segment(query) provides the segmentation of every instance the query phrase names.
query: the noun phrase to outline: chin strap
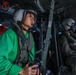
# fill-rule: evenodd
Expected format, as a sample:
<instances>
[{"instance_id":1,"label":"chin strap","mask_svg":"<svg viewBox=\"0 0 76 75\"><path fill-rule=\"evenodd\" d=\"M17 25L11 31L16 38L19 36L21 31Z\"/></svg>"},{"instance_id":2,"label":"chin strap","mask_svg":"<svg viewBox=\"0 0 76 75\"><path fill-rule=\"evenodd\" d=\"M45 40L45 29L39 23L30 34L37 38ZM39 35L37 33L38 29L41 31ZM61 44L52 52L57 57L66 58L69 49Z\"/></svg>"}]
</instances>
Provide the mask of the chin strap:
<instances>
[{"instance_id":1,"label":"chin strap","mask_svg":"<svg viewBox=\"0 0 76 75\"><path fill-rule=\"evenodd\" d=\"M27 29L23 27L22 29L25 31L29 32L27 33L31 32L32 32L32 31L31 27L28 31Z\"/></svg>"}]
</instances>

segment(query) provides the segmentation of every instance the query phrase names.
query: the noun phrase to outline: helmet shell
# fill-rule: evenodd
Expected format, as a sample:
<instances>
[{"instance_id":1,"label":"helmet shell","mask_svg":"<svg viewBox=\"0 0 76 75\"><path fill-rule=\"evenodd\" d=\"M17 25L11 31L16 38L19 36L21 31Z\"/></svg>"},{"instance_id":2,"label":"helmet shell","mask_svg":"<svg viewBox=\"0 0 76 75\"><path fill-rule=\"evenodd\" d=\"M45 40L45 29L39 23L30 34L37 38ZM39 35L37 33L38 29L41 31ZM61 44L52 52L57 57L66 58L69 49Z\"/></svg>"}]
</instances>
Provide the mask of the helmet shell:
<instances>
[{"instance_id":1,"label":"helmet shell","mask_svg":"<svg viewBox=\"0 0 76 75\"><path fill-rule=\"evenodd\" d=\"M72 26L76 23L75 22L72 18L67 18L69 19L65 19L62 23L62 27L63 26L65 30L69 30L71 27Z\"/></svg>"},{"instance_id":2,"label":"helmet shell","mask_svg":"<svg viewBox=\"0 0 76 75\"><path fill-rule=\"evenodd\" d=\"M17 22L22 22L24 19L26 15L26 13L33 13L35 17L37 14L34 10L30 10L20 9L18 10L14 13L14 20L17 24Z\"/></svg>"},{"instance_id":3,"label":"helmet shell","mask_svg":"<svg viewBox=\"0 0 76 75\"><path fill-rule=\"evenodd\" d=\"M21 23L23 16L23 14L24 10L22 9L20 9L16 11L14 15L14 21L17 23L19 20Z\"/></svg>"}]
</instances>

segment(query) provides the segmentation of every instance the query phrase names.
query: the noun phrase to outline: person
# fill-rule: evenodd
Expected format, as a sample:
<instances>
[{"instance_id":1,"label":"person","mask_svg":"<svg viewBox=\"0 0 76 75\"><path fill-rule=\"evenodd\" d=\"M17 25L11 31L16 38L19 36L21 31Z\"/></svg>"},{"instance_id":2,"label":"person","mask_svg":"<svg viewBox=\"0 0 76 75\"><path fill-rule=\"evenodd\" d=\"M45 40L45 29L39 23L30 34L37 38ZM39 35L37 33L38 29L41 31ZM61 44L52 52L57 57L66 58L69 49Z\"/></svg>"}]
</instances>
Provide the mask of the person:
<instances>
[{"instance_id":1,"label":"person","mask_svg":"<svg viewBox=\"0 0 76 75\"><path fill-rule=\"evenodd\" d=\"M72 18L69 18L65 19L62 23L62 27L63 25L64 30L62 34L59 39L60 46L61 52L65 62L65 65L67 65L72 71L72 75L76 75L76 34L74 34L75 28L75 22ZM67 61L65 61L65 60L66 60Z\"/></svg>"},{"instance_id":2,"label":"person","mask_svg":"<svg viewBox=\"0 0 76 75\"><path fill-rule=\"evenodd\" d=\"M14 22L11 22L11 23L13 27L13 28L8 29L5 33L1 35L0 40L0 75L40 75L39 70L37 67L39 66L37 64L30 66L29 67L29 62L32 61L36 60L35 59L35 44L31 33L30 30L33 26L36 21L36 18L37 14L33 9L32 10L30 5L30 8L28 8L29 6L28 4L28 7L26 7L28 9L21 9L17 10L14 14ZM22 49L21 51L20 47L23 43L25 46L26 47L22 46L22 48L26 49L25 48L27 49L25 50ZM19 39L21 39L21 40L20 41L21 43L19 44ZM22 39L23 38L25 37L27 39ZM29 43L29 45L26 44ZM31 48L29 46L30 44ZM21 54L22 52L22 56ZM30 41L32 42L29 42ZM36 69L33 69L34 68Z\"/></svg>"}]
</instances>

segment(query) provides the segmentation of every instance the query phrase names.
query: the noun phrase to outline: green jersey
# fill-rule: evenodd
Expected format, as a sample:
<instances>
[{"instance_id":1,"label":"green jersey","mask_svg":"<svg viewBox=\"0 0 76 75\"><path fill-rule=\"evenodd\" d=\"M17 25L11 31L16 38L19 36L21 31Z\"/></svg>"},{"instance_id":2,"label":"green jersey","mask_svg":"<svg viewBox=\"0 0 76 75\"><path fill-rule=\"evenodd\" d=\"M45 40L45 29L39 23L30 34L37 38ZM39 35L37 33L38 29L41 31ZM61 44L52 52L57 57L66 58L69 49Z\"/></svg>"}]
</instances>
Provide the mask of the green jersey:
<instances>
[{"instance_id":1,"label":"green jersey","mask_svg":"<svg viewBox=\"0 0 76 75\"><path fill-rule=\"evenodd\" d=\"M0 75L18 75L18 74L22 69L22 68L14 64L14 62L17 56L18 50L18 37L16 33L11 29L7 30L4 34L0 36ZM32 47L31 53L35 56L35 46L33 42ZM25 37L28 38L29 34L27 33L26 32ZM30 55L32 59L33 61L34 59L34 58L30 53ZM30 59L27 60L30 61Z\"/></svg>"}]
</instances>

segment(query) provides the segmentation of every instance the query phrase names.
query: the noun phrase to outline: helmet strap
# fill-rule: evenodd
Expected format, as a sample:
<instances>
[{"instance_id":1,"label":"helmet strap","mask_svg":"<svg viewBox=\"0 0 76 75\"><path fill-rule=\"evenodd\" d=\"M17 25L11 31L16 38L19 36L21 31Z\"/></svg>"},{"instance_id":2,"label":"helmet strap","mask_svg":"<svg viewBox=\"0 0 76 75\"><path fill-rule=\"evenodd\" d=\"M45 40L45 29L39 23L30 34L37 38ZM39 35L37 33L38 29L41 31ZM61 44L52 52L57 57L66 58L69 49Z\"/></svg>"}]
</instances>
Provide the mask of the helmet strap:
<instances>
[{"instance_id":1,"label":"helmet strap","mask_svg":"<svg viewBox=\"0 0 76 75\"><path fill-rule=\"evenodd\" d=\"M24 10L22 19L21 23L23 24L24 23L24 19L26 16L26 10Z\"/></svg>"}]
</instances>

